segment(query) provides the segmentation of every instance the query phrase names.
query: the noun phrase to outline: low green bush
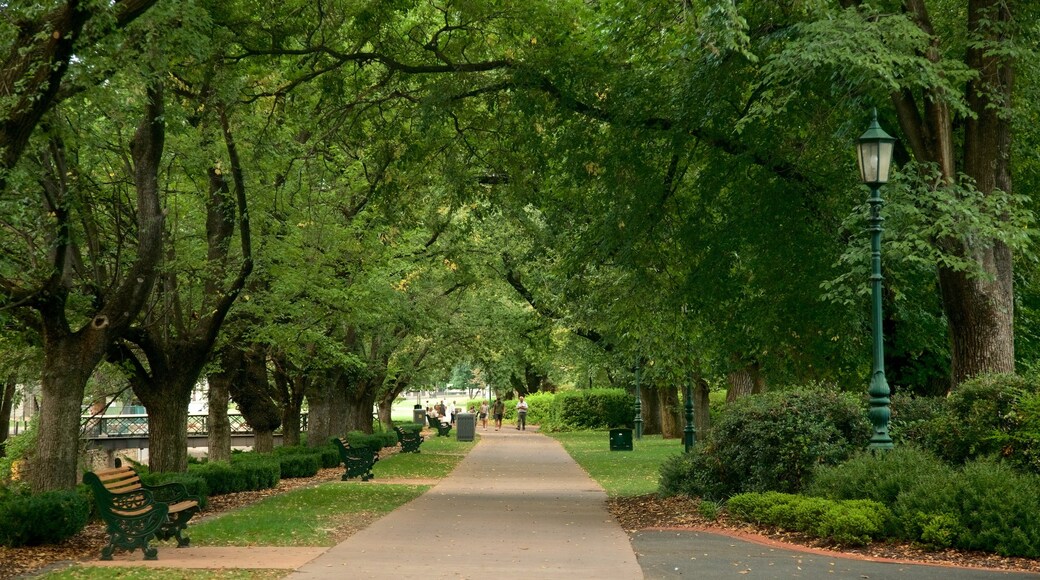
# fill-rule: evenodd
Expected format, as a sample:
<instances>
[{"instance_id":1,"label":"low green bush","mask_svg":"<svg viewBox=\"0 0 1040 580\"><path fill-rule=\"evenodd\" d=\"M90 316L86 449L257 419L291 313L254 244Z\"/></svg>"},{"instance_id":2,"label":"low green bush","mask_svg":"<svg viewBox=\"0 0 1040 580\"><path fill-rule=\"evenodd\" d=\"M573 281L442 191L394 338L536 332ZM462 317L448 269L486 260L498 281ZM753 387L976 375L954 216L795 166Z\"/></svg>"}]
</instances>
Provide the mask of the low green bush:
<instances>
[{"instance_id":1,"label":"low green bush","mask_svg":"<svg viewBox=\"0 0 1040 580\"><path fill-rule=\"evenodd\" d=\"M390 440L385 433L379 433L367 434L360 431L353 431L348 433L345 439L351 447L369 447L378 451L384 447L389 447L397 444L397 437L395 432L389 432L392 437L392 443L387 444Z\"/></svg>"},{"instance_id":2,"label":"low green bush","mask_svg":"<svg viewBox=\"0 0 1040 580\"><path fill-rule=\"evenodd\" d=\"M11 547L54 544L74 535L83 529L88 520L90 505L88 499L76 491L53 491L32 495L21 493L8 494L0 503L0 522L5 522L0 527L0 545Z\"/></svg>"},{"instance_id":3,"label":"low green bush","mask_svg":"<svg viewBox=\"0 0 1040 580\"><path fill-rule=\"evenodd\" d=\"M622 427L631 427L634 416L634 397L622 389L600 389L573 391L561 391L552 398L547 415L539 422L543 430L552 431L560 431Z\"/></svg>"},{"instance_id":4,"label":"low green bush","mask_svg":"<svg viewBox=\"0 0 1040 580\"><path fill-rule=\"evenodd\" d=\"M712 501L720 501L732 495L729 491L730 487L719 480L716 474L721 472L721 467L717 465L718 460L704 451L700 443L689 453L680 453L669 458L661 464L658 494L664 497L676 496L697 497Z\"/></svg>"},{"instance_id":5,"label":"low green bush","mask_svg":"<svg viewBox=\"0 0 1040 580\"><path fill-rule=\"evenodd\" d=\"M280 478L299 478L312 477L317 474L322 464L322 459L319 454L312 453L308 454L284 454L276 456L279 463Z\"/></svg>"},{"instance_id":6,"label":"low green bush","mask_svg":"<svg viewBox=\"0 0 1040 580\"><path fill-rule=\"evenodd\" d=\"M208 462L204 464L189 466L189 474L196 475L204 479L211 493L215 495L272 488L276 486L279 480L280 468L279 462L274 457L251 454L234 454L231 462Z\"/></svg>"},{"instance_id":7,"label":"low green bush","mask_svg":"<svg viewBox=\"0 0 1040 580\"><path fill-rule=\"evenodd\" d=\"M207 503L207 499L210 493L206 480L198 475L189 473L152 473L145 471L139 471L139 475L142 482L145 486L155 486L170 483L179 483L184 485L188 494L200 497L200 507L204 508Z\"/></svg>"},{"instance_id":8,"label":"low green bush","mask_svg":"<svg viewBox=\"0 0 1040 580\"><path fill-rule=\"evenodd\" d=\"M818 496L836 500L851 499L871 499L890 506L894 505L898 497L925 482L948 482L954 477L954 470L930 453L912 446L899 446L887 452L881 453L862 451L841 465L833 466L826 465L817 467L811 483L805 490L806 495Z\"/></svg>"},{"instance_id":9,"label":"low green bush","mask_svg":"<svg viewBox=\"0 0 1040 580\"><path fill-rule=\"evenodd\" d=\"M870 430L861 401L853 396L816 387L746 397L728 405L705 440L694 449L692 453L703 457L666 463L662 468L661 491L666 495L683 489L716 501L738 493L774 491L798 492L810 481L816 466L838 464L867 444ZM693 477L693 482L675 481L675 477Z\"/></svg>"},{"instance_id":10,"label":"low green bush","mask_svg":"<svg viewBox=\"0 0 1040 580\"><path fill-rule=\"evenodd\" d=\"M953 504L964 532L958 535L954 545L959 548L989 551L1008 556L1040 557L1040 476L1017 472L1009 466L989 461L979 461L966 464L954 487Z\"/></svg>"},{"instance_id":11,"label":"low green bush","mask_svg":"<svg viewBox=\"0 0 1040 580\"><path fill-rule=\"evenodd\" d=\"M330 468L337 467L340 462L338 452L334 445L330 443L319 447L309 447L301 445L276 447L274 451L274 455L287 455L300 454L304 455L313 454L318 456L320 468Z\"/></svg>"},{"instance_id":12,"label":"low green bush","mask_svg":"<svg viewBox=\"0 0 1040 580\"><path fill-rule=\"evenodd\" d=\"M1019 376L1003 374L980 375L963 383L947 398L942 411L917 430L918 443L946 461L956 464L962 464L973 459L989 456L1012 456L1033 457L1040 449L1016 449L1008 447L1011 435L1019 430L1021 415L1020 404L1037 390ZM1040 426L1040 418L1035 423Z\"/></svg>"},{"instance_id":13,"label":"low green bush","mask_svg":"<svg viewBox=\"0 0 1040 580\"><path fill-rule=\"evenodd\" d=\"M891 526L892 514L883 504L869 500L850 500L836 501L818 497L812 497L776 492L737 494L726 503L728 512L738 519L806 533L817 537L826 538L836 543L846 545L864 545L874 539L884 537Z\"/></svg>"}]
</instances>

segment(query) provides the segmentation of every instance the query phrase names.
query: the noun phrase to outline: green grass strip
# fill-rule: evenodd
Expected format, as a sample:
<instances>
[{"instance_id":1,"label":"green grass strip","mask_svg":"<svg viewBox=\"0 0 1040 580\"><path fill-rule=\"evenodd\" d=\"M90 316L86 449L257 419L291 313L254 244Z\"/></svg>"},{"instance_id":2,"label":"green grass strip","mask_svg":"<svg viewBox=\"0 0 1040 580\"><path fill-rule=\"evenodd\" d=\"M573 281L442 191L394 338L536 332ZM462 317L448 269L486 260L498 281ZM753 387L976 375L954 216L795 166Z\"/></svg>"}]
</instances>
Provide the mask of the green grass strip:
<instances>
[{"instance_id":1,"label":"green grass strip","mask_svg":"<svg viewBox=\"0 0 1040 580\"><path fill-rule=\"evenodd\" d=\"M565 449L586 472L604 488L610 497L627 497L656 493L658 489L661 465L669 458L684 451L681 440L673 439L664 440L660 435L646 436L633 442L634 451L611 451L609 447L609 433L605 431L578 431L574 432L548 433L562 443Z\"/></svg>"},{"instance_id":2,"label":"green grass strip","mask_svg":"<svg viewBox=\"0 0 1040 580\"><path fill-rule=\"evenodd\" d=\"M210 580L275 580L286 576L291 572L286 570L252 569L248 570L232 569L187 569L132 567L94 567L75 566L39 576L46 580L109 580L115 578L130 580Z\"/></svg>"},{"instance_id":3,"label":"green grass strip","mask_svg":"<svg viewBox=\"0 0 1040 580\"><path fill-rule=\"evenodd\" d=\"M355 482L336 482L298 490L275 496L215 518L190 525L187 532L195 546L331 546L335 543L333 533L340 523L352 514L385 514L415 498L427 490L429 486L383 484Z\"/></svg>"}]
</instances>

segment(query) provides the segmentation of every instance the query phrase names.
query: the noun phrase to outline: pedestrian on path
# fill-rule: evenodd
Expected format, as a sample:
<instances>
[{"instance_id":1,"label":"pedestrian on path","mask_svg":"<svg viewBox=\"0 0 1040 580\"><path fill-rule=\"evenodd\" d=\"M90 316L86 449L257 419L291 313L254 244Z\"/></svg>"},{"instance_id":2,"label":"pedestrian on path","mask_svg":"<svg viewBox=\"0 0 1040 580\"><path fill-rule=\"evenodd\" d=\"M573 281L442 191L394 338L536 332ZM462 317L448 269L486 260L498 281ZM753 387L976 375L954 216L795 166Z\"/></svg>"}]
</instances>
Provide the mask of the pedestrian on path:
<instances>
[{"instance_id":1,"label":"pedestrian on path","mask_svg":"<svg viewBox=\"0 0 1040 580\"><path fill-rule=\"evenodd\" d=\"M518 419L517 424L517 430L526 430L526 418L528 410L528 405L523 396L520 396L517 405L517 415Z\"/></svg>"},{"instance_id":2,"label":"pedestrian on path","mask_svg":"<svg viewBox=\"0 0 1040 580\"><path fill-rule=\"evenodd\" d=\"M500 429L502 426L503 417L504 413L504 404L501 399L496 399L493 409L494 420L495 420L496 431Z\"/></svg>"},{"instance_id":3,"label":"pedestrian on path","mask_svg":"<svg viewBox=\"0 0 1040 580\"><path fill-rule=\"evenodd\" d=\"M479 410L479 417L482 424L483 429L486 430L487 428L487 420L488 416L489 408L488 402L486 400L481 403Z\"/></svg>"}]
</instances>

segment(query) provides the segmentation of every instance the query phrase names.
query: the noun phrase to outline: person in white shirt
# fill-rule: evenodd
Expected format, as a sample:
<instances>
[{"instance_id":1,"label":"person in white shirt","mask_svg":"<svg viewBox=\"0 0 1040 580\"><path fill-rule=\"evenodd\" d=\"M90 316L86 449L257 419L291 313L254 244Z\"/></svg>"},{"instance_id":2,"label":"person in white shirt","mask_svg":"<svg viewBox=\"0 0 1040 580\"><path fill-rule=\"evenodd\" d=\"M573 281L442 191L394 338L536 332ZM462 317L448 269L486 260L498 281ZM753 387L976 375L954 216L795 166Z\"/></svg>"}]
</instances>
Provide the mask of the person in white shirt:
<instances>
[{"instance_id":1,"label":"person in white shirt","mask_svg":"<svg viewBox=\"0 0 1040 580\"><path fill-rule=\"evenodd\" d=\"M526 430L526 418L528 410L528 405L523 396L520 396L516 407L518 420L517 421L517 430Z\"/></svg>"},{"instance_id":2,"label":"person in white shirt","mask_svg":"<svg viewBox=\"0 0 1040 580\"><path fill-rule=\"evenodd\" d=\"M479 418L485 431L487 428L489 408L488 401L484 400L479 409Z\"/></svg>"}]
</instances>

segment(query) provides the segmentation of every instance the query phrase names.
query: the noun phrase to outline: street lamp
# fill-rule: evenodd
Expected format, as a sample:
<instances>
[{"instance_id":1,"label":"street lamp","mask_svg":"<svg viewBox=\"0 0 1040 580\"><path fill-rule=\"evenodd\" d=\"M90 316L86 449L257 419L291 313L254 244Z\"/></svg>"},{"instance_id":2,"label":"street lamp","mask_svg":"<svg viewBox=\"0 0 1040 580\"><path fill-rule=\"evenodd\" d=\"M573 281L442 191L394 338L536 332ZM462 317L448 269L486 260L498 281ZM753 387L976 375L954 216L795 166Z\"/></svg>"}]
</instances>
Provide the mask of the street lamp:
<instances>
[{"instance_id":1,"label":"street lamp","mask_svg":"<svg viewBox=\"0 0 1040 580\"><path fill-rule=\"evenodd\" d=\"M640 388L641 376L640 361L637 357L635 377L635 415L634 419L635 431L635 437L637 440L641 440L643 429L643 422L641 406L641 395Z\"/></svg>"},{"instance_id":2,"label":"street lamp","mask_svg":"<svg viewBox=\"0 0 1040 580\"><path fill-rule=\"evenodd\" d=\"M685 387L684 397L685 417L686 422L684 430L684 449L686 453L692 452L695 442L694 412L693 391L691 381L687 380Z\"/></svg>"},{"instance_id":3,"label":"street lamp","mask_svg":"<svg viewBox=\"0 0 1040 580\"><path fill-rule=\"evenodd\" d=\"M882 219L880 213L882 202L879 191L880 186L888 181L892 153L895 140L879 126L875 109L870 127L858 139L857 152L861 181L871 188L871 197L867 200L870 207L869 229L871 237L871 252L872 272L870 277L872 289L872 313L873 359L871 380L868 392L870 409L868 415L873 428L873 433L868 448L872 450L885 450L893 448L893 443L888 431L890 416L890 389L885 376L883 355L881 248Z\"/></svg>"}]
</instances>

